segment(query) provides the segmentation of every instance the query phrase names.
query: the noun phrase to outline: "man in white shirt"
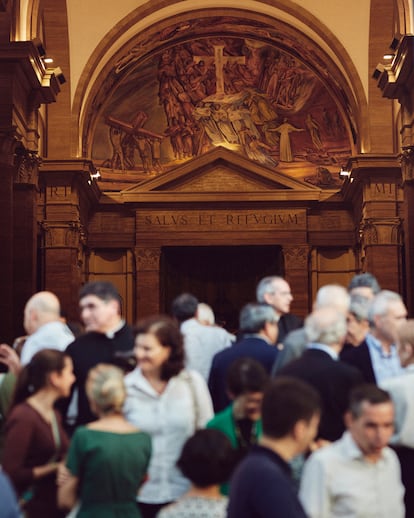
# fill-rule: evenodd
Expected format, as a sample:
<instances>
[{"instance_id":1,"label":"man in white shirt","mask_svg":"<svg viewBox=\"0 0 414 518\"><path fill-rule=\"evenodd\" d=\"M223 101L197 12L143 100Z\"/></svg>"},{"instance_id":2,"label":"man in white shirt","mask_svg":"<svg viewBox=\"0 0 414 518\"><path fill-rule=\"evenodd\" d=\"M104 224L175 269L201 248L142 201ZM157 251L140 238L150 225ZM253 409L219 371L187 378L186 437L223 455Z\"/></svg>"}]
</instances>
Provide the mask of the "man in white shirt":
<instances>
[{"instance_id":1,"label":"man in white shirt","mask_svg":"<svg viewBox=\"0 0 414 518\"><path fill-rule=\"evenodd\" d=\"M63 351L75 339L68 326L61 321L60 312L60 303L55 294L47 291L43 291L37 293L30 298L26 304L24 311L24 327L29 336L26 339L21 352L21 361L22 365L26 365L36 353L45 348L51 348Z\"/></svg>"},{"instance_id":2,"label":"man in white shirt","mask_svg":"<svg viewBox=\"0 0 414 518\"><path fill-rule=\"evenodd\" d=\"M414 400L413 396L414 392L414 319L409 319L401 325L398 331L398 337L397 348L403 371L401 375L396 377L384 380L381 384L381 388L389 392L394 404L395 410L395 430L390 442L395 450L400 461L402 474L402 480L406 490L405 494L406 516L410 517L414 516Z\"/></svg>"},{"instance_id":3,"label":"man in white shirt","mask_svg":"<svg viewBox=\"0 0 414 518\"><path fill-rule=\"evenodd\" d=\"M305 510L310 518L334 518L338 517L359 518L405 518L405 509L403 501L404 491L401 481L400 467L396 453L387 446L393 432L394 411L392 402L388 393L373 385L361 385L352 392L350 399L350 406L345 418L347 429L341 439L313 453L305 464L300 487L300 498Z\"/></svg>"},{"instance_id":4,"label":"man in white shirt","mask_svg":"<svg viewBox=\"0 0 414 518\"><path fill-rule=\"evenodd\" d=\"M212 360L215 354L231 345L232 343L231 335L224 329L218 326L212 325L208 326L204 325L197 320L198 301L196 297L188 293L183 293L174 299L172 306L172 314L180 322L180 329L184 337L184 344L186 356L186 366L199 372L207 382L209 376Z\"/></svg>"}]
</instances>

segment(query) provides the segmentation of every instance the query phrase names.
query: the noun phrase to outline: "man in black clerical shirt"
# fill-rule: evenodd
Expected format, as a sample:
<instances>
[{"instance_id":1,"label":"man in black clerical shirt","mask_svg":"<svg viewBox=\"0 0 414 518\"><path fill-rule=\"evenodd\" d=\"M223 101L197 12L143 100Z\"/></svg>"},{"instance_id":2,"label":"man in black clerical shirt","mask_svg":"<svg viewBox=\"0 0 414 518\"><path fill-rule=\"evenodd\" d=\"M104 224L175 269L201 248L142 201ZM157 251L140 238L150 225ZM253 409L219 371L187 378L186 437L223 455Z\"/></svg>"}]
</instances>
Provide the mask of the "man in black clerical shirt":
<instances>
[{"instance_id":1,"label":"man in black clerical shirt","mask_svg":"<svg viewBox=\"0 0 414 518\"><path fill-rule=\"evenodd\" d=\"M68 426L76 426L86 424L96 418L90 410L84 387L89 370L99 363L119 364L121 358L129 356L133 357L134 339L132 331L121 317L121 300L118 291L110 282L104 281L86 283L81 289L79 295L81 316L86 332L70 344L66 351L73 361L76 379L75 388L66 416Z\"/></svg>"}]
</instances>

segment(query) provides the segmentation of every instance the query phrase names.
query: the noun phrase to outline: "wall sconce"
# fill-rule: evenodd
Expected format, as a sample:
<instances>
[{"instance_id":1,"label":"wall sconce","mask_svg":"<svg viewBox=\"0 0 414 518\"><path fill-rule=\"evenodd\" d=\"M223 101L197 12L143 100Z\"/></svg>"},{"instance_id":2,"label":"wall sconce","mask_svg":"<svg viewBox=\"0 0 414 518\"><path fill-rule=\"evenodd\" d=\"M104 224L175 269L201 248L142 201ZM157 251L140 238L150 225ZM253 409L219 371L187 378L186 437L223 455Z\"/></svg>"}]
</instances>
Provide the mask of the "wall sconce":
<instances>
[{"instance_id":1,"label":"wall sconce","mask_svg":"<svg viewBox=\"0 0 414 518\"><path fill-rule=\"evenodd\" d=\"M389 53L385 54L384 53L383 59L386 60L392 60L394 58L395 54Z\"/></svg>"},{"instance_id":2,"label":"wall sconce","mask_svg":"<svg viewBox=\"0 0 414 518\"><path fill-rule=\"evenodd\" d=\"M350 171L346 170L341 167L341 169L339 173L340 178L344 180L349 177L350 177L351 173Z\"/></svg>"},{"instance_id":3,"label":"wall sconce","mask_svg":"<svg viewBox=\"0 0 414 518\"><path fill-rule=\"evenodd\" d=\"M36 48L38 52L40 57L43 58L46 56L46 51L42 42L39 38L34 38L32 41Z\"/></svg>"},{"instance_id":4,"label":"wall sconce","mask_svg":"<svg viewBox=\"0 0 414 518\"><path fill-rule=\"evenodd\" d=\"M95 172L96 173L90 174L90 179L93 180L99 180L97 179L101 178L101 174L99 170L96 169Z\"/></svg>"},{"instance_id":5,"label":"wall sconce","mask_svg":"<svg viewBox=\"0 0 414 518\"><path fill-rule=\"evenodd\" d=\"M60 67L56 67L55 69L54 67L54 74L59 82L60 84L64 84L66 81L66 79Z\"/></svg>"},{"instance_id":6,"label":"wall sconce","mask_svg":"<svg viewBox=\"0 0 414 518\"><path fill-rule=\"evenodd\" d=\"M385 68L383 64L379 62L375 69L373 73L372 77L377 80L381 75L384 72Z\"/></svg>"},{"instance_id":7,"label":"wall sconce","mask_svg":"<svg viewBox=\"0 0 414 518\"><path fill-rule=\"evenodd\" d=\"M399 44L400 40L400 38L396 36L394 36L392 41L389 47L390 49L395 50L396 50Z\"/></svg>"}]
</instances>

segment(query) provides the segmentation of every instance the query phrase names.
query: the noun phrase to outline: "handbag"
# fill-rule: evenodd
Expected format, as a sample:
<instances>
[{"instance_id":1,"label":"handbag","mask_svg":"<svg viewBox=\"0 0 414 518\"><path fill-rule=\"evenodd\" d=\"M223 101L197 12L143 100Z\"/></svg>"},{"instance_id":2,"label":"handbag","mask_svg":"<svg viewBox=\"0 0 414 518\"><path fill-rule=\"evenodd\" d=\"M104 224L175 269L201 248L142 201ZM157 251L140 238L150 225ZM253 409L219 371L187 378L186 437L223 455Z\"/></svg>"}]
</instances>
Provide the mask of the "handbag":
<instances>
[{"instance_id":1,"label":"handbag","mask_svg":"<svg viewBox=\"0 0 414 518\"><path fill-rule=\"evenodd\" d=\"M194 417L194 431L198 430L200 428L198 424L199 423L200 411L196 391L194 385L193 379L190 373L186 370L182 370L178 376L185 380L189 387L193 403Z\"/></svg>"}]
</instances>

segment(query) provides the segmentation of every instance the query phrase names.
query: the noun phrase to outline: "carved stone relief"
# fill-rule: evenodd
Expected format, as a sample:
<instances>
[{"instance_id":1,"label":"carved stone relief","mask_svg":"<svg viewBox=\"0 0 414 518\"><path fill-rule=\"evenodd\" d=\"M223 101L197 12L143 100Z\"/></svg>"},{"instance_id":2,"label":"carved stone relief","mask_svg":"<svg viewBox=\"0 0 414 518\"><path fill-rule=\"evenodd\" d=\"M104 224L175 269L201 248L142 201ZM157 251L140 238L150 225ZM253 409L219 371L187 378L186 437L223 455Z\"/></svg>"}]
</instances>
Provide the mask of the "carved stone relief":
<instances>
[{"instance_id":1,"label":"carved stone relief","mask_svg":"<svg viewBox=\"0 0 414 518\"><path fill-rule=\"evenodd\" d=\"M14 155L14 164L16 168L15 182L22 184L32 184L36 185L38 178L38 168L42 161L38 155L36 151L32 151L28 150L21 146L16 148Z\"/></svg>"},{"instance_id":2,"label":"carved stone relief","mask_svg":"<svg viewBox=\"0 0 414 518\"><path fill-rule=\"evenodd\" d=\"M135 251L137 271L158 271L159 269L160 258L161 252L160 248L145 248L141 249L136 247Z\"/></svg>"},{"instance_id":3,"label":"carved stone relief","mask_svg":"<svg viewBox=\"0 0 414 518\"><path fill-rule=\"evenodd\" d=\"M86 244L86 236L83 225L78 222L54 223L42 222L41 227L44 233L44 242L46 248L78 248Z\"/></svg>"},{"instance_id":4,"label":"carved stone relief","mask_svg":"<svg viewBox=\"0 0 414 518\"><path fill-rule=\"evenodd\" d=\"M285 266L286 270L301 269L307 270L308 266L309 255L310 247L307 245L299 245L301 246L283 247L283 253L285 262Z\"/></svg>"},{"instance_id":5,"label":"carved stone relief","mask_svg":"<svg viewBox=\"0 0 414 518\"><path fill-rule=\"evenodd\" d=\"M367 218L361 223L360 230L361 246L376 245L402 245L402 223L400 218L387 218L381 219Z\"/></svg>"}]
</instances>

